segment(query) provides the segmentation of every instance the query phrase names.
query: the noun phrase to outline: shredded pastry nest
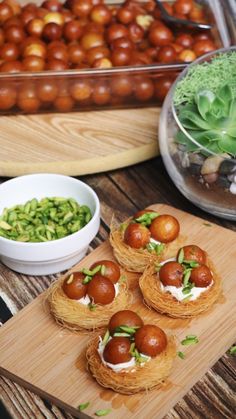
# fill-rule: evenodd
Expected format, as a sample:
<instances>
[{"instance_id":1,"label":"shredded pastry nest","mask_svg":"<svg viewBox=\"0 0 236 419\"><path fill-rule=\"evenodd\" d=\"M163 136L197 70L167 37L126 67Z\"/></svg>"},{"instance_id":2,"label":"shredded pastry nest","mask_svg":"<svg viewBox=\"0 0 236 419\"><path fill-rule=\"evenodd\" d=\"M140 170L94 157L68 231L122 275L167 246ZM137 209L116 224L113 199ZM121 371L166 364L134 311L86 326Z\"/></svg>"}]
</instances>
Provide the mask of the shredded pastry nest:
<instances>
[{"instance_id":1,"label":"shredded pastry nest","mask_svg":"<svg viewBox=\"0 0 236 419\"><path fill-rule=\"evenodd\" d=\"M141 366L134 366L119 372L114 372L113 370L102 363L100 356L97 350L99 341L99 335L92 340L87 349L86 354L88 370L100 385L106 388L109 388L119 393L126 394L134 394L140 392L142 392L163 386L171 371L173 362L176 355L176 345L173 337L168 338L168 343L166 348L163 352Z\"/></svg>"},{"instance_id":2,"label":"shredded pastry nest","mask_svg":"<svg viewBox=\"0 0 236 419\"><path fill-rule=\"evenodd\" d=\"M128 305L132 303L132 297L128 289L126 282L119 282L119 293L110 304L102 305L97 304L93 311L87 306L67 297L62 288L62 284L65 278L65 277L55 282L48 290L46 298L49 304L51 314L59 324L71 330L75 330L80 331L87 330L91 331L106 326L111 316L118 311L127 308Z\"/></svg>"},{"instance_id":3,"label":"shredded pastry nest","mask_svg":"<svg viewBox=\"0 0 236 419\"><path fill-rule=\"evenodd\" d=\"M112 224L109 239L114 252L114 254L120 265L124 267L127 270L133 272L138 272L142 273L148 265L162 261L176 256L177 252L184 242L184 237L180 235L177 239L172 242L165 244L163 252L158 256L155 251L150 252L146 249L136 249L129 246L124 242L123 238L123 234L118 227ZM129 222L130 220L126 221Z\"/></svg>"},{"instance_id":4,"label":"shredded pastry nest","mask_svg":"<svg viewBox=\"0 0 236 419\"><path fill-rule=\"evenodd\" d=\"M196 300L190 301L179 301L168 292L161 291L161 286L159 276L155 269L154 265L148 266L139 280L139 285L145 301L148 306L153 308L160 313L165 314L174 318L188 318L196 316L212 307L219 297L221 293L221 279L216 270L213 264L208 257L207 265L213 274L213 285L199 296Z\"/></svg>"}]
</instances>

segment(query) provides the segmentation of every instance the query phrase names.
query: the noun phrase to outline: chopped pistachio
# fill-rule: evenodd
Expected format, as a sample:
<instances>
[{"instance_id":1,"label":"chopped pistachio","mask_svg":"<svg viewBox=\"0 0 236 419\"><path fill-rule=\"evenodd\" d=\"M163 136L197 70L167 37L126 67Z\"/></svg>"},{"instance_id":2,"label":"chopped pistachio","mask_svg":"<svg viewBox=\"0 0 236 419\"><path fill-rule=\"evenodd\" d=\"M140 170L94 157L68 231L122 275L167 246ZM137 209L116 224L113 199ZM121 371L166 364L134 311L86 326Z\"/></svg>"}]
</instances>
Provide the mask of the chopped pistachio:
<instances>
[{"instance_id":1,"label":"chopped pistachio","mask_svg":"<svg viewBox=\"0 0 236 419\"><path fill-rule=\"evenodd\" d=\"M103 338L102 343L104 346L106 345L109 339L110 335L109 330L107 330Z\"/></svg>"},{"instance_id":2,"label":"chopped pistachio","mask_svg":"<svg viewBox=\"0 0 236 419\"><path fill-rule=\"evenodd\" d=\"M190 294L186 296L182 301L188 301L193 295L194 294Z\"/></svg>"},{"instance_id":3,"label":"chopped pistachio","mask_svg":"<svg viewBox=\"0 0 236 419\"><path fill-rule=\"evenodd\" d=\"M88 283L92 280L92 276L86 275L82 282L83 284L87 284Z\"/></svg>"},{"instance_id":4,"label":"chopped pistachio","mask_svg":"<svg viewBox=\"0 0 236 419\"><path fill-rule=\"evenodd\" d=\"M105 265L101 265L101 267L100 271L102 276L104 276L106 272L106 266Z\"/></svg>"},{"instance_id":5,"label":"chopped pistachio","mask_svg":"<svg viewBox=\"0 0 236 419\"><path fill-rule=\"evenodd\" d=\"M135 342L133 342L130 347L130 351L129 351L131 354L132 356L135 348Z\"/></svg>"},{"instance_id":6,"label":"chopped pistachio","mask_svg":"<svg viewBox=\"0 0 236 419\"><path fill-rule=\"evenodd\" d=\"M85 409L89 406L90 402L86 402L86 403L81 404L78 406L78 410L81 411L85 410Z\"/></svg>"},{"instance_id":7,"label":"chopped pistachio","mask_svg":"<svg viewBox=\"0 0 236 419\"><path fill-rule=\"evenodd\" d=\"M188 346L189 345L198 343L199 341L196 335L187 335L185 339L181 341L181 344L185 346Z\"/></svg>"},{"instance_id":8,"label":"chopped pistachio","mask_svg":"<svg viewBox=\"0 0 236 419\"><path fill-rule=\"evenodd\" d=\"M100 409L102 410L97 410L95 413L95 415L100 417L101 416L105 416L111 412L111 409Z\"/></svg>"},{"instance_id":9,"label":"chopped pistachio","mask_svg":"<svg viewBox=\"0 0 236 419\"><path fill-rule=\"evenodd\" d=\"M236 355L236 345L234 346L232 346L229 351L230 355Z\"/></svg>"},{"instance_id":10,"label":"chopped pistachio","mask_svg":"<svg viewBox=\"0 0 236 419\"><path fill-rule=\"evenodd\" d=\"M0 228L2 228L4 230L11 230L12 229L11 225L4 221L0 221Z\"/></svg>"},{"instance_id":11,"label":"chopped pistachio","mask_svg":"<svg viewBox=\"0 0 236 419\"><path fill-rule=\"evenodd\" d=\"M185 359L185 354L183 352L179 351L178 350L177 355L180 357L178 358Z\"/></svg>"},{"instance_id":12,"label":"chopped pistachio","mask_svg":"<svg viewBox=\"0 0 236 419\"><path fill-rule=\"evenodd\" d=\"M120 284L121 283L126 282L127 279L125 275L121 275L119 279Z\"/></svg>"},{"instance_id":13,"label":"chopped pistachio","mask_svg":"<svg viewBox=\"0 0 236 419\"><path fill-rule=\"evenodd\" d=\"M184 259L184 250L182 247L179 252L178 258L177 262L178 260L178 263L182 264Z\"/></svg>"},{"instance_id":14,"label":"chopped pistachio","mask_svg":"<svg viewBox=\"0 0 236 419\"><path fill-rule=\"evenodd\" d=\"M87 305L89 306L88 307L90 311L95 311L96 309L96 305L91 303Z\"/></svg>"},{"instance_id":15,"label":"chopped pistachio","mask_svg":"<svg viewBox=\"0 0 236 419\"><path fill-rule=\"evenodd\" d=\"M130 337L130 334L129 333L121 332L115 332L113 336L116 337Z\"/></svg>"},{"instance_id":16,"label":"chopped pistachio","mask_svg":"<svg viewBox=\"0 0 236 419\"><path fill-rule=\"evenodd\" d=\"M69 284L73 282L74 276L72 273L67 280L66 283Z\"/></svg>"},{"instance_id":17,"label":"chopped pistachio","mask_svg":"<svg viewBox=\"0 0 236 419\"><path fill-rule=\"evenodd\" d=\"M137 330L138 328L139 330L139 326L135 327L136 326L132 327L124 326L119 326L119 328L120 330L129 334L134 334Z\"/></svg>"}]
</instances>

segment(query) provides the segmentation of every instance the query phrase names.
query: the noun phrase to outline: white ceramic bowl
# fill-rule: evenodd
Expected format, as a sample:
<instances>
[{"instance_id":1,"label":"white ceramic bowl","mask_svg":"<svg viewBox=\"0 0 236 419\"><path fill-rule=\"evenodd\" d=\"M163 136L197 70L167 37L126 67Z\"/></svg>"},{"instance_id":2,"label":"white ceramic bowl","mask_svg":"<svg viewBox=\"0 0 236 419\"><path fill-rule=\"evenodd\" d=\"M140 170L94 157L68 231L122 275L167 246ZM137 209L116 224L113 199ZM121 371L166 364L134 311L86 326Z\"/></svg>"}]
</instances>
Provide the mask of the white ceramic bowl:
<instances>
[{"instance_id":1,"label":"white ceramic bowl","mask_svg":"<svg viewBox=\"0 0 236 419\"><path fill-rule=\"evenodd\" d=\"M89 244L97 234L100 224L100 207L99 200L95 192L88 185L72 177L55 174L34 174L17 177L5 182L0 185L0 214L2 214L4 208L8 208L18 204L23 204L29 200L35 198L39 199L47 197L61 197L74 198L79 204L88 206L92 213L92 218L87 225L77 232L61 239L45 242L35 243L23 242L19 242L0 237L0 260L7 266L13 270L26 274L35 275L45 275L59 272L68 269L84 257L88 248Z\"/></svg>"}]
</instances>

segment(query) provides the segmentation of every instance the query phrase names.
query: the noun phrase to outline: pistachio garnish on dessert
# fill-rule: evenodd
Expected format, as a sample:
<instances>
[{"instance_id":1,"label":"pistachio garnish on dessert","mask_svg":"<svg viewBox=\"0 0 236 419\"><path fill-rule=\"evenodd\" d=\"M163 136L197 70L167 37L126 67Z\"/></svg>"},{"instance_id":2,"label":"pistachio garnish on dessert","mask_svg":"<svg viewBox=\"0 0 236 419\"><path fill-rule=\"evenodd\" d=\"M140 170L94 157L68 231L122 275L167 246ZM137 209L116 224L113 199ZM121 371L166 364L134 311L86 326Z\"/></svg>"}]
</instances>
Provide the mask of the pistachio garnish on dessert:
<instances>
[{"instance_id":1,"label":"pistachio garnish on dessert","mask_svg":"<svg viewBox=\"0 0 236 419\"><path fill-rule=\"evenodd\" d=\"M179 249L175 258L170 259L155 265L149 266L142 275L139 281L140 288L146 303L157 311L168 315L172 317L190 317L195 316L208 309L217 301L221 291L221 280L215 269L213 263L209 258L206 252L197 245L187 245Z\"/></svg>"},{"instance_id":2,"label":"pistachio garnish on dessert","mask_svg":"<svg viewBox=\"0 0 236 419\"><path fill-rule=\"evenodd\" d=\"M173 256L180 244L180 238L179 234L180 230L180 225L177 219L173 216L169 214L159 214L155 211L147 208L147 209L139 211L131 218L125 222L121 224L119 228L111 227L110 242L113 248L115 256L121 265L130 271L139 272L143 272L148 264L162 260L171 255Z\"/></svg>"},{"instance_id":3,"label":"pistachio garnish on dessert","mask_svg":"<svg viewBox=\"0 0 236 419\"><path fill-rule=\"evenodd\" d=\"M107 330L105 334L96 336L92 342L90 342L86 352L89 370L99 384L103 386L124 394L132 394L161 386L170 373L174 358L176 354L176 348L173 337L167 337L166 333L156 325L150 324L145 324L138 314L130 310L123 310L114 314L109 321Z\"/></svg>"},{"instance_id":4,"label":"pistachio garnish on dessert","mask_svg":"<svg viewBox=\"0 0 236 419\"><path fill-rule=\"evenodd\" d=\"M119 265L115 262L111 260L100 260L95 262L88 268L83 268L80 270L73 270L68 273L50 287L47 297L51 312L57 322L66 327L77 330L92 330L106 325L111 315L118 310L126 307L131 302L131 296L127 288L127 284L123 279Z\"/></svg>"}]
</instances>

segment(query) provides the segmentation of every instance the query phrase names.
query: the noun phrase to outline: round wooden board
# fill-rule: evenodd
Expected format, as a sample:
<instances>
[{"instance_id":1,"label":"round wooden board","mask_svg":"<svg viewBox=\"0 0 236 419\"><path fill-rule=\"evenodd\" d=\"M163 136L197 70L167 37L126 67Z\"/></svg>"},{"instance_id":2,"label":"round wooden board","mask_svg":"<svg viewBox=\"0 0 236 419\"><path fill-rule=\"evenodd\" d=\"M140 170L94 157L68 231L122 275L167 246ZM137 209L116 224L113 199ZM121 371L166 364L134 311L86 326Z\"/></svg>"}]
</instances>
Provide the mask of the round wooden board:
<instances>
[{"instance_id":1,"label":"round wooden board","mask_svg":"<svg viewBox=\"0 0 236 419\"><path fill-rule=\"evenodd\" d=\"M140 108L134 109L96 111L60 114L25 115L1 116L0 121L0 140L1 144L0 159L0 176L12 177L24 174L46 172L65 174L74 176L101 172L127 166L155 157L159 152L157 137L158 121L160 108Z\"/></svg>"}]
</instances>

